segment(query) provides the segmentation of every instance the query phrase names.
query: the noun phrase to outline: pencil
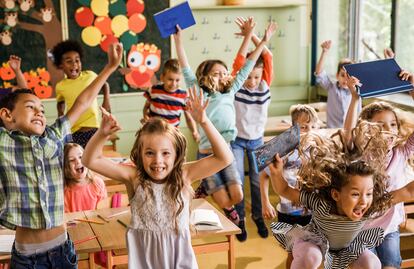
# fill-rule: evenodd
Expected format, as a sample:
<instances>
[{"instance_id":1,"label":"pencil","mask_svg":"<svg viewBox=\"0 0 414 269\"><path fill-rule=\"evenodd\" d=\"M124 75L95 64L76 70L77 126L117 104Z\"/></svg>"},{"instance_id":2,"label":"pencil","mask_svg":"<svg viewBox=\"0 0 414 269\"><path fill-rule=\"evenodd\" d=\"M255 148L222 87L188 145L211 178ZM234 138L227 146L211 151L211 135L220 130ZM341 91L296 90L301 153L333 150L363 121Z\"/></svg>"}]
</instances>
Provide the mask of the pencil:
<instances>
[{"instance_id":1,"label":"pencil","mask_svg":"<svg viewBox=\"0 0 414 269\"><path fill-rule=\"evenodd\" d=\"M119 223L126 228L128 228L128 225L119 219L117 219L118 224Z\"/></svg>"},{"instance_id":2,"label":"pencil","mask_svg":"<svg viewBox=\"0 0 414 269\"><path fill-rule=\"evenodd\" d=\"M108 220L109 218L113 218L113 217L121 215L129 212L131 210L127 209L122 211L121 211L107 216Z\"/></svg>"},{"instance_id":3,"label":"pencil","mask_svg":"<svg viewBox=\"0 0 414 269\"><path fill-rule=\"evenodd\" d=\"M98 214L97 217L101 219L107 223L109 223L109 220L108 220L102 216Z\"/></svg>"},{"instance_id":4,"label":"pencil","mask_svg":"<svg viewBox=\"0 0 414 269\"><path fill-rule=\"evenodd\" d=\"M89 241L94 239L98 237L99 236L92 236L90 237L78 240L73 242L74 244L75 245Z\"/></svg>"},{"instance_id":5,"label":"pencil","mask_svg":"<svg viewBox=\"0 0 414 269\"><path fill-rule=\"evenodd\" d=\"M101 224L101 225L105 223L102 222L93 220L83 219L77 218L73 220L83 222L85 222L97 224Z\"/></svg>"}]
</instances>

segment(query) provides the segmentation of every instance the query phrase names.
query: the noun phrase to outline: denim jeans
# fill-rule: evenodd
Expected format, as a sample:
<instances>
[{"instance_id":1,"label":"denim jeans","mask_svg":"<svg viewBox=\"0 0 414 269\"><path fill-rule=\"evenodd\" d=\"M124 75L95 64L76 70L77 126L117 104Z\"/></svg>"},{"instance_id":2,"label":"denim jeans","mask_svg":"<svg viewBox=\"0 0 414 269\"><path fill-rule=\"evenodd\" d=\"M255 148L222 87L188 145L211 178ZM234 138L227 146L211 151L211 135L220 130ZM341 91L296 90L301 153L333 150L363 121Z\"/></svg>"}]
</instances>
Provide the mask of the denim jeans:
<instances>
[{"instance_id":1,"label":"denim jeans","mask_svg":"<svg viewBox=\"0 0 414 269\"><path fill-rule=\"evenodd\" d=\"M399 231L398 231L387 234L384 238L384 241L378 246L372 250L378 257L380 260L383 267L386 266L394 267L396 268L400 268L402 259L401 260L400 249L400 235Z\"/></svg>"},{"instance_id":2,"label":"denim jeans","mask_svg":"<svg viewBox=\"0 0 414 269\"><path fill-rule=\"evenodd\" d=\"M18 253L13 243L11 262L11 269L77 269L77 258L74 247L73 243L69 238L63 244L53 248L43 253L35 254L28 256L24 256Z\"/></svg>"},{"instance_id":3,"label":"denim jeans","mask_svg":"<svg viewBox=\"0 0 414 269\"><path fill-rule=\"evenodd\" d=\"M248 159L248 164L249 168L248 171L250 182L251 199L252 207L252 215L254 219L262 218L262 213L259 178L259 174L255 170L253 159L251 153L255 149L263 144L263 139L261 138L254 140L248 140L238 137L236 137L235 141L231 142L232 150L236 161L242 184L244 186L244 155L246 152ZM236 205L236 209L241 219L245 218L245 211L244 198L241 202Z\"/></svg>"}]
</instances>

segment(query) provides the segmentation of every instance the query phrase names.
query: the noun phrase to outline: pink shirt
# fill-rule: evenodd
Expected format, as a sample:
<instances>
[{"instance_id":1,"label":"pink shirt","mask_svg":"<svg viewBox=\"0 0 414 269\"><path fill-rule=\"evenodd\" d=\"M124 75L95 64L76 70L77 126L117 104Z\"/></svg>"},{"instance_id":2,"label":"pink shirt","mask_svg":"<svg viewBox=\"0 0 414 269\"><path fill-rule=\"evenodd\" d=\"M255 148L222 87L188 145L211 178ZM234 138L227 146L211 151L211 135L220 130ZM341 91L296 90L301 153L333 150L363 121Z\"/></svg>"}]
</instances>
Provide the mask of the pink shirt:
<instances>
[{"instance_id":1,"label":"pink shirt","mask_svg":"<svg viewBox=\"0 0 414 269\"><path fill-rule=\"evenodd\" d=\"M64 200L65 212L73 212L85 210L92 210L96 209L98 202L107 197L107 193L103 179L97 176L93 176L93 182L89 184L81 185L73 185L69 187L65 187L64 194Z\"/></svg>"},{"instance_id":2,"label":"pink shirt","mask_svg":"<svg viewBox=\"0 0 414 269\"><path fill-rule=\"evenodd\" d=\"M407 165L407 160L414 151L414 133L412 133L404 144L400 146L394 148L390 153L390 160L387 168L387 172L389 176L389 186L388 190L391 191L399 189L403 187L408 183L407 178L405 175L405 168L408 164ZM385 231L385 235L399 230L399 225L405 220L404 203L400 203L391 207L384 215L369 222L364 228L377 227L382 227Z\"/></svg>"}]
</instances>

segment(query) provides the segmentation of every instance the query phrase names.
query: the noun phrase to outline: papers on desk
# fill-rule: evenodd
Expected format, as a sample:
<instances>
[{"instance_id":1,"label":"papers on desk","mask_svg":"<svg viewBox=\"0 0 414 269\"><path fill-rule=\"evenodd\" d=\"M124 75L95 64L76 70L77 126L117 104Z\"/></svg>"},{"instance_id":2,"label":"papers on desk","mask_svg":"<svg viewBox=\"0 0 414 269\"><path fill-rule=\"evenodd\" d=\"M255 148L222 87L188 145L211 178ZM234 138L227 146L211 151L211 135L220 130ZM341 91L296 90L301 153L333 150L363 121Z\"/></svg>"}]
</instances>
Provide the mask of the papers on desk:
<instances>
[{"instance_id":1,"label":"papers on desk","mask_svg":"<svg viewBox=\"0 0 414 269\"><path fill-rule=\"evenodd\" d=\"M205 209L196 209L192 211L192 213L190 223L195 226L196 230L218 230L223 229L223 227L218 216L213 210Z\"/></svg>"},{"instance_id":2,"label":"papers on desk","mask_svg":"<svg viewBox=\"0 0 414 269\"><path fill-rule=\"evenodd\" d=\"M15 235L0 235L0 254L10 254L11 252L12 247L13 243L15 240Z\"/></svg>"}]
</instances>

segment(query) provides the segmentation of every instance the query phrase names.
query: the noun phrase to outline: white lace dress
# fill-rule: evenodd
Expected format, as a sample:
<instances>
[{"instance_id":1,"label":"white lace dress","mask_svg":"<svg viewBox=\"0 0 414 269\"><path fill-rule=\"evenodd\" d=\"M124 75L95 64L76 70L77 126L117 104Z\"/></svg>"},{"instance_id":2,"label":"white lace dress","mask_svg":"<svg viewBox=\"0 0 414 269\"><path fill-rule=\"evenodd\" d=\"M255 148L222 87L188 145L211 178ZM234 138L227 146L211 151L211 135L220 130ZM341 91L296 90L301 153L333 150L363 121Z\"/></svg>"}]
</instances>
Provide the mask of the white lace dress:
<instances>
[{"instance_id":1,"label":"white lace dress","mask_svg":"<svg viewBox=\"0 0 414 269\"><path fill-rule=\"evenodd\" d=\"M182 194L184 202L184 207L177 220L180 232L176 233L174 228L173 211L171 204L164 193L166 184L159 184L151 182L151 186L154 194L154 199L147 198L142 188L138 185L131 203L131 224L126 233L128 252L128 268L133 269L194 269L198 268L193 250L191 244L191 237L189 227L189 195Z\"/></svg>"}]
</instances>

